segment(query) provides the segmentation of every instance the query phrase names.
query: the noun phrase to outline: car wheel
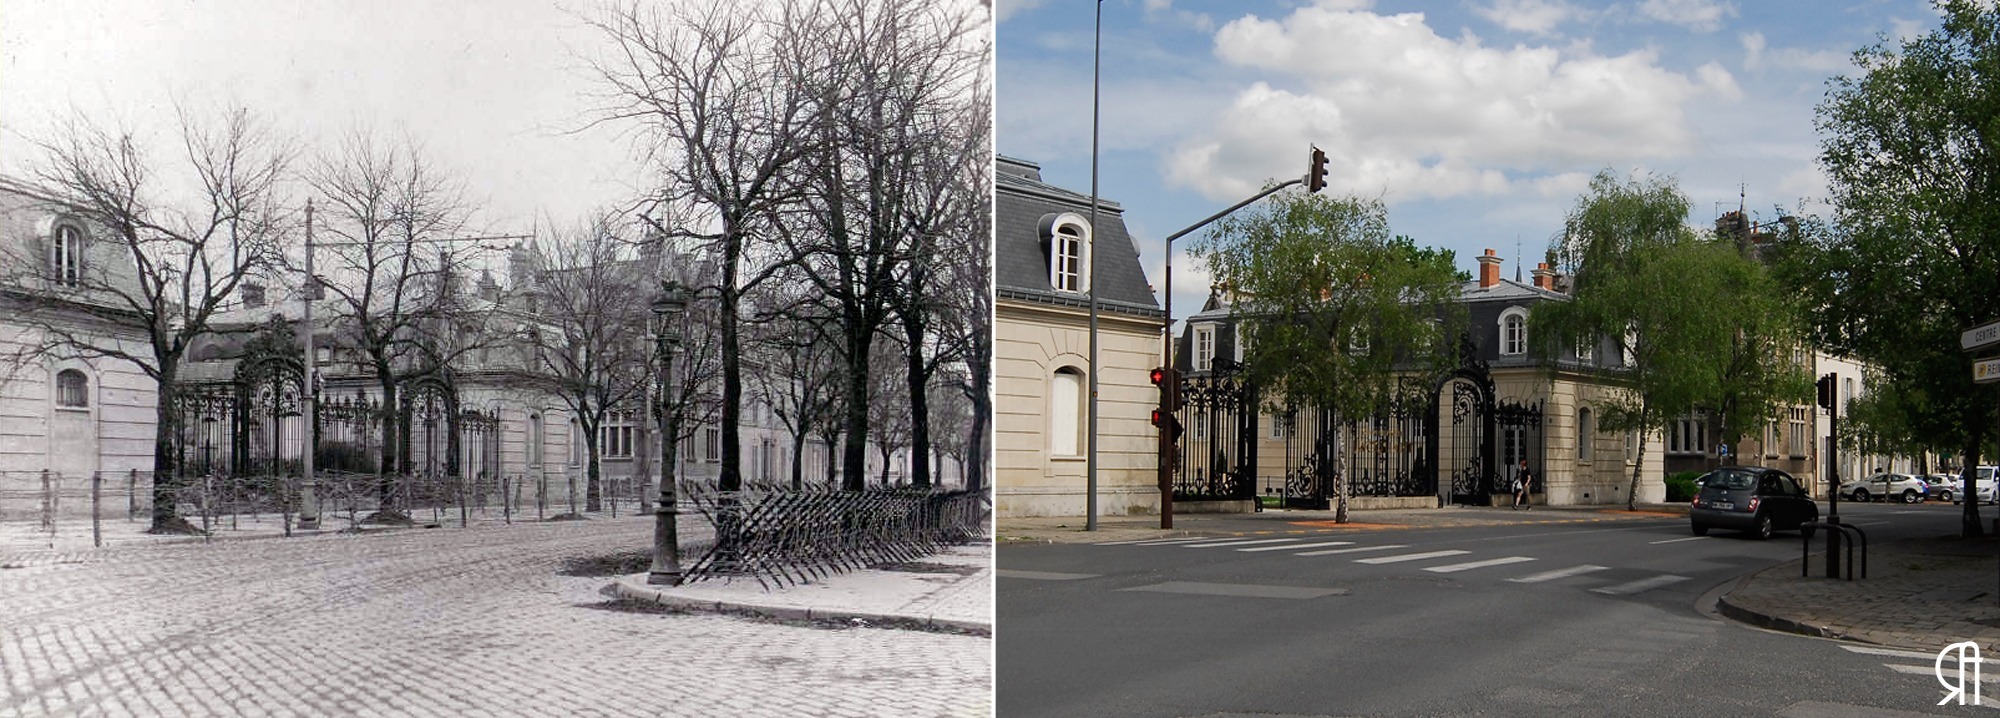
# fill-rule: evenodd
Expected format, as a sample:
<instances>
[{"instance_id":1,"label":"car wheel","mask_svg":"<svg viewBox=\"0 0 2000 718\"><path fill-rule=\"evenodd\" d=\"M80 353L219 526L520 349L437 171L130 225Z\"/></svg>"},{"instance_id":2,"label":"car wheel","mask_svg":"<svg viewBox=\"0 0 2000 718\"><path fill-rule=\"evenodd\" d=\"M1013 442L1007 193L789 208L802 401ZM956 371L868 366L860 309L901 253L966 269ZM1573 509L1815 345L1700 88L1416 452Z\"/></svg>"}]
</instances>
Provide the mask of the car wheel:
<instances>
[{"instance_id":1,"label":"car wheel","mask_svg":"<svg viewBox=\"0 0 2000 718\"><path fill-rule=\"evenodd\" d=\"M1913 489L1906 489L1902 494L1902 502L1906 504L1914 504L1918 502L1918 495Z\"/></svg>"},{"instance_id":2,"label":"car wheel","mask_svg":"<svg viewBox=\"0 0 2000 718\"><path fill-rule=\"evenodd\" d=\"M1692 524L1692 533L1696 536L1706 536L1709 532L1710 528L1706 525L1700 524Z\"/></svg>"},{"instance_id":3,"label":"car wheel","mask_svg":"<svg viewBox=\"0 0 2000 718\"><path fill-rule=\"evenodd\" d=\"M1869 492L1864 489L1857 489L1852 493L1851 500L1859 502L1866 502L1870 500Z\"/></svg>"},{"instance_id":4,"label":"car wheel","mask_svg":"<svg viewBox=\"0 0 2000 718\"><path fill-rule=\"evenodd\" d=\"M1939 501L1946 502L1956 503L1953 499L1953 494L1949 491L1943 491L1939 493Z\"/></svg>"},{"instance_id":5,"label":"car wheel","mask_svg":"<svg viewBox=\"0 0 2000 718\"><path fill-rule=\"evenodd\" d=\"M1769 515L1758 516L1757 523L1754 532L1755 537L1759 540L1768 540L1774 534L1774 526L1772 520Z\"/></svg>"}]
</instances>

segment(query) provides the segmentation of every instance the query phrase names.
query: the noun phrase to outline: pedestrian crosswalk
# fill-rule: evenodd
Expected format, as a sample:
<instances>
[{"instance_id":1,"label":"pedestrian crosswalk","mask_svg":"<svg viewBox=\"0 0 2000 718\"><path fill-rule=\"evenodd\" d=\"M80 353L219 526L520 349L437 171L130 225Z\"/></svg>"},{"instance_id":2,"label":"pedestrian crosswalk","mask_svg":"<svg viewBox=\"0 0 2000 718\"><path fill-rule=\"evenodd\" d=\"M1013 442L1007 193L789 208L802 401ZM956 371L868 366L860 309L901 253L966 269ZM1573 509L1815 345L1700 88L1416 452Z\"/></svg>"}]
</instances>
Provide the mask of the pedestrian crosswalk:
<instances>
[{"instance_id":1,"label":"pedestrian crosswalk","mask_svg":"<svg viewBox=\"0 0 2000 718\"><path fill-rule=\"evenodd\" d=\"M1990 658L1975 660L1966 666L1961 683L1960 668L1955 651L1939 659L1940 654L1873 646L1841 644L1842 650L1876 659L1892 659L1899 662L1882 662L1882 666L1894 673L1925 677L1923 683L1927 689L1936 689L1941 682L1945 687L1962 686L1966 694L1965 706L1976 704L1988 708L2000 708L2000 688L2000 671L1981 671L1981 664L1995 662ZM1957 698L1951 698L1947 705L1957 706ZM1979 685L1976 693L1973 686L1974 680ZM1947 695L1941 691L1937 695Z\"/></svg>"},{"instance_id":2,"label":"pedestrian crosswalk","mask_svg":"<svg viewBox=\"0 0 2000 718\"><path fill-rule=\"evenodd\" d=\"M1095 545L1108 546L1213 549L1268 555L1278 552L1301 558L1321 557L1370 566L1405 567L1438 574L1464 574L1498 578L1521 584L1567 582L1605 596L1634 596L1690 581L1692 577L1654 571L1620 570L1607 566L1591 564L1545 567L1539 557L1519 555L1477 555L1473 549L1434 547L1414 547L1402 544L1365 544L1351 540L1328 540L1323 536L1277 537L1207 536L1103 542ZM1538 569L1524 574L1506 575L1510 567L1515 571Z\"/></svg>"}]
</instances>

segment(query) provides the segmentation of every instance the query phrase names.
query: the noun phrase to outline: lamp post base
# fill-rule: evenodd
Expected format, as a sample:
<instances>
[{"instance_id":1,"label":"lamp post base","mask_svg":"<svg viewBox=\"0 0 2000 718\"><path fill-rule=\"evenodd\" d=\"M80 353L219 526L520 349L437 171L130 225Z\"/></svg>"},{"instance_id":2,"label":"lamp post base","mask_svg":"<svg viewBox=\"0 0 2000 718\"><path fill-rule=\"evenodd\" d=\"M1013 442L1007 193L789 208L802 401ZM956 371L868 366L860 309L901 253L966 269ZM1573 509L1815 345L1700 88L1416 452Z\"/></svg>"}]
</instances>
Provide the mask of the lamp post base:
<instances>
[{"instance_id":1,"label":"lamp post base","mask_svg":"<svg viewBox=\"0 0 2000 718\"><path fill-rule=\"evenodd\" d=\"M683 575L679 572L664 573L660 572L652 572L648 574L647 581L648 585L656 585L677 586L682 584L683 580Z\"/></svg>"},{"instance_id":2,"label":"lamp post base","mask_svg":"<svg viewBox=\"0 0 2000 718\"><path fill-rule=\"evenodd\" d=\"M300 485L300 514L297 528L301 530L317 530L321 528L318 502L316 496L316 481L306 481Z\"/></svg>"}]
</instances>

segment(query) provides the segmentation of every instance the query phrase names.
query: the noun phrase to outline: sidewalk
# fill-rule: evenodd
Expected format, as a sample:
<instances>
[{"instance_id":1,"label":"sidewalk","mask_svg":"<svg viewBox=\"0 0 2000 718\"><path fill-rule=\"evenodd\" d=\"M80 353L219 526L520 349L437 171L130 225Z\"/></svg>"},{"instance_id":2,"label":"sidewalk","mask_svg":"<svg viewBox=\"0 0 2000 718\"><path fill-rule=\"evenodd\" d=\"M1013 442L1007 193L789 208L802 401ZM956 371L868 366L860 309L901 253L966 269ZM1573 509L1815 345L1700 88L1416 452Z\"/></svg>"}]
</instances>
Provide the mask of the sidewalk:
<instances>
[{"instance_id":1,"label":"sidewalk","mask_svg":"<svg viewBox=\"0 0 2000 718\"><path fill-rule=\"evenodd\" d=\"M1966 539L1950 536L1871 545L1866 576L1852 581L1824 578L1824 552L1817 550L1810 558L1812 577L1802 578L1799 558L1742 578L1719 598L1717 609L1727 617L1776 630L1932 652L1952 643L1971 640L1989 647L2000 642L2000 557L2000 538Z\"/></svg>"},{"instance_id":2,"label":"sidewalk","mask_svg":"<svg viewBox=\"0 0 2000 718\"><path fill-rule=\"evenodd\" d=\"M947 548L944 552L911 562L832 574L817 582L768 590L752 578L712 579L681 586L648 586L645 574L622 576L607 588L618 597L692 610L753 614L785 620L832 620L857 624L908 625L991 636L994 612L993 544L981 542Z\"/></svg>"},{"instance_id":3,"label":"sidewalk","mask_svg":"<svg viewBox=\"0 0 2000 718\"><path fill-rule=\"evenodd\" d=\"M1679 518L1687 515L1686 504L1641 505L1637 512L1625 510L1622 505L1560 506L1537 506L1524 512L1506 507L1450 507L1427 509L1388 509L1350 510L1348 524L1335 523L1335 511L1271 509L1247 514L1176 514L1173 529L1160 530L1158 515L1100 517L1096 531L1084 531L1085 517L1019 517L999 519L996 531L998 543L1092 543L1186 536L1293 535L1345 532L1512 525L1576 524L1641 519Z\"/></svg>"}]
</instances>

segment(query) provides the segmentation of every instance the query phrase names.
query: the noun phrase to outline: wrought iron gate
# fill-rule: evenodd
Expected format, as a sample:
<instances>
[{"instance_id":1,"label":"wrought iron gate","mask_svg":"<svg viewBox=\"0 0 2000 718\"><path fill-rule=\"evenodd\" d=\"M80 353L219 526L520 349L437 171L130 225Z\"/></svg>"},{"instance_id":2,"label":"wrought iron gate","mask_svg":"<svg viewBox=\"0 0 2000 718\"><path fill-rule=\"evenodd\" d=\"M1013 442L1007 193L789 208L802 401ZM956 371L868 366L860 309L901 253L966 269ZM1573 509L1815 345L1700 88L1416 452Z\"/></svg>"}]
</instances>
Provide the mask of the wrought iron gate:
<instances>
[{"instance_id":1,"label":"wrought iron gate","mask_svg":"<svg viewBox=\"0 0 2000 718\"><path fill-rule=\"evenodd\" d=\"M1224 357L1216 357L1208 372L1182 377L1180 389L1183 403L1178 416L1183 429L1173 467L1175 501L1226 500L1254 499L1256 462L1255 441L1257 418L1255 393L1243 380L1235 363Z\"/></svg>"}]
</instances>

